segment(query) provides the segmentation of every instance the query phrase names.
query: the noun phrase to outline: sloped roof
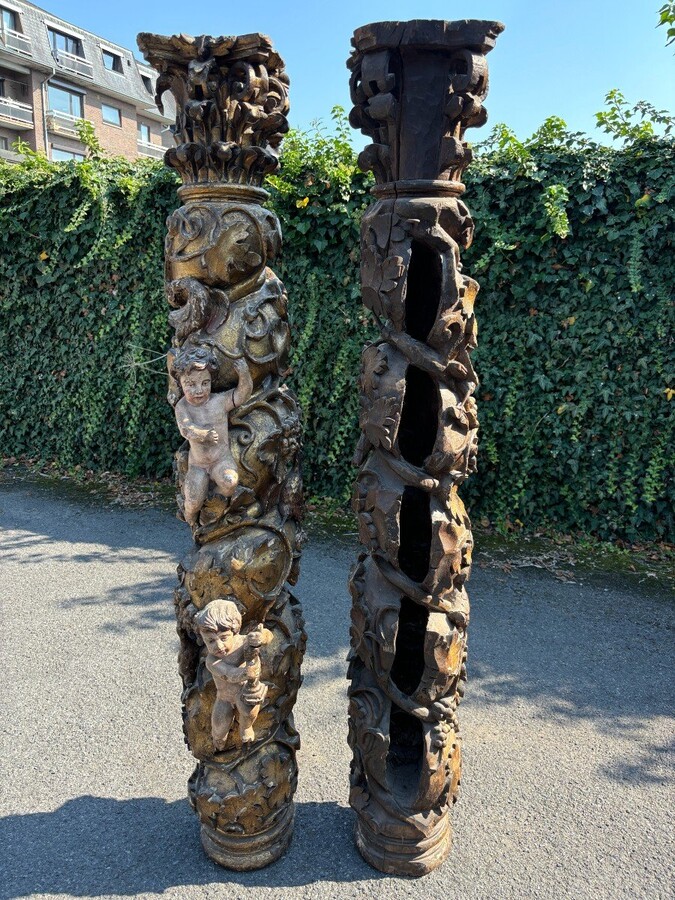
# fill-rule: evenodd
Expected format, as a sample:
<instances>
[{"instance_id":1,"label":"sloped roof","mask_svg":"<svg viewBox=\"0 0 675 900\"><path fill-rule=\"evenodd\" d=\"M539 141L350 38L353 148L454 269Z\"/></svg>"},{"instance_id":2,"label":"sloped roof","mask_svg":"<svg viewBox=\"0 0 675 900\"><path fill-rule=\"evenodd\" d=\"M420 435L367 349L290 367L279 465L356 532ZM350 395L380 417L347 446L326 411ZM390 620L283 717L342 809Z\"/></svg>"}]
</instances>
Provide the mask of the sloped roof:
<instances>
[{"instance_id":1,"label":"sloped roof","mask_svg":"<svg viewBox=\"0 0 675 900\"><path fill-rule=\"evenodd\" d=\"M153 117L167 121L173 121L174 106L167 104L166 116L160 116L154 102L154 86L157 76L156 71L146 64L136 59L132 51L81 28L25 0L0 0L0 4L19 12L23 33L31 42L31 57L21 55L24 62L46 70L56 69L56 76L81 86L99 89L103 93L126 100ZM93 74L91 78L74 72L59 65L52 52L48 34L48 27L77 38L81 41L85 60L92 66ZM102 50L108 50L122 58L122 72L111 71L104 66ZM145 87L142 76L151 79L152 93Z\"/></svg>"}]
</instances>

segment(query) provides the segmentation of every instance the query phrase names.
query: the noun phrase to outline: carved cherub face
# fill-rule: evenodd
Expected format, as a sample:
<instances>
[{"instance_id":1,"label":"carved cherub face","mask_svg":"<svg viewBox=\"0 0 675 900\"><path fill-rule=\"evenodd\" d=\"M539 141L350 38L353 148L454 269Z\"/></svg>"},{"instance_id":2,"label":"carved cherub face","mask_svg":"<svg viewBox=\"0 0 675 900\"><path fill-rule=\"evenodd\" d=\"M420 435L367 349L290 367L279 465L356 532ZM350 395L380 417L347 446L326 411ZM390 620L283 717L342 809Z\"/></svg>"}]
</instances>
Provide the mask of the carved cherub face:
<instances>
[{"instance_id":1,"label":"carved cherub face","mask_svg":"<svg viewBox=\"0 0 675 900\"><path fill-rule=\"evenodd\" d=\"M236 632L229 628L223 628L216 632L212 631L202 630L201 633L206 647L209 654L217 658L222 658L228 655L234 648L234 639Z\"/></svg>"},{"instance_id":2,"label":"carved cherub face","mask_svg":"<svg viewBox=\"0 0 675 900\"><path fill-rule=\"evenodd\" d=\"M206 369L200 369L194 368L180 377L180 382L185 398L190 405L197 406L204 405L209 399L211 392L211 385L212 381L210 372Z\"/></svg>"},{"instance_id":3,"label":"carved cherub face","mask_svg":"<svg viewBox=\"0 0 675 900\"><path fill-rule=\"evenodd\" d=\"M220 598L211 602L201 611L195 615L195 625L201 636L207 649L208 653L218 658L223 658L233 650L235 644L234 637L240 633L242 621L240 613L235 603L224 598Z\"/></svg>"}]
</instances>

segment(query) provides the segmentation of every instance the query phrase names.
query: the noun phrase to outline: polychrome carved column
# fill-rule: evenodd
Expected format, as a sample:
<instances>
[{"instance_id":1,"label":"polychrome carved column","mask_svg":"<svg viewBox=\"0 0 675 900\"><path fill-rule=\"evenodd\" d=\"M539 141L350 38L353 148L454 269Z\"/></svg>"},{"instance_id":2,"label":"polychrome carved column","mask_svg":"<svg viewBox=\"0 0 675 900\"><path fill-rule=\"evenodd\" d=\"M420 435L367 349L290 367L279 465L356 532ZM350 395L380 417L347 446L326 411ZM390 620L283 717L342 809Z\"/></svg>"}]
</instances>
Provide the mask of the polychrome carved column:
<instances>
[{"instance_id":1,"label":"polychrome carved column","mask_svg":"<svg viewBox=\"0 0 675 900\"><path fill-rule=\"evenodd\" d=\"M470 571L472 540L469 520L457 489L476 467L477 415L473 394L478 382L469 356L477 344L474 305L478 284L461 272L460 249L470 245L474 225L463 200L462 174L472 155L463 138L466 127L483 125L488 79L485 56L504 27L500 23L477 21L414 21L373 23L355 31L351 59L352 124L374 140L359 157L360 167L376 174L375 201L363 218L361 240L362 300L376 318L381 337L364 349L361 382L361 436L354 463L360 466L353 499L363 550L351 574L352 614L350 669L349 741L353 754L350 801L357 813L356 840L363 857L376 868L394 874L423 875L443 862L451 846L450 805L458 795L462 747L456 710L464 691L469 602L465 587Z\"/></svg>"},{"instance_id":2,"label":"polychrome carved column","mask_svg":"<svg viewBox=\"0 0 675 900\"><path fill-rule=\"evenodd\" d=\"M184 443L176 455L179 514L191 527L195 543L180 564L175 592L185 739L198 762L187 789L200 821L203 847L213 860L232 869L256 869L276 860L291 842L299 740L292 718L306 636L300 606L287 587L297 581L301 541L302 487L299 467L300 421L295 397L284 384L289 346L286 291L270 267L282 240L277 216L261 205L268 195L261 187L265 175L278 169L277 149L287 128L288 84L282 61L264 34L213 38L140 34L139 47L159 73L156 102L170 89L176 101L175 147L166 152L165 161L184 181L178 192L183 205L169 217L165 259L166 289L175 336L169 355L169 396Z\"/></svg>"}]
</instances>

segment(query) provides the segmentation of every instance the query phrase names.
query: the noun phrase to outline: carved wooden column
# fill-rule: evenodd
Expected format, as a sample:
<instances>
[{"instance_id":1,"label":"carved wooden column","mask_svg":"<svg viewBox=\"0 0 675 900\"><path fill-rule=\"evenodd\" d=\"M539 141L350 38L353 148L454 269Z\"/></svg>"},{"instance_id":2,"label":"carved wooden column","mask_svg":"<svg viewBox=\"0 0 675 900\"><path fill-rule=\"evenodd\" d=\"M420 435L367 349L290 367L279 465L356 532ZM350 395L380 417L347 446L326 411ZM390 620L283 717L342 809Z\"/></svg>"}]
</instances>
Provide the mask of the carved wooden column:
<instances>
[{"instance_id":1,"label":"carved wooden column","mask_svg":"<svg viewBox=\"0 0 675 900\"><path fill-rule=\"evenodd\" d=\"M280 248L281 235L277 217L261 205L267 197L261 182L278 167L277 149L287 128L288 82L281 59L263 34L213 38L140 34L139 47L158 72L157 103L169 89L177 102L176 147L166 151L165 162L180 174L183 184L178 191L183 205L169 217L165 261L167 294L175 336L169 355L169 397L185 442L176 455L179 515L191 525L195 545L179 565L175 602L179 632L185 738L198 763L189 782L189 797L199 817L203 847L213 860L232 869L258 869L281 856L292 835L299 738L292 719L306 637L300 606L286 585L297 581L301 541L302 489L299 466L300 422L295 396L283 385L289 346L286 291L269 266Z\"/></svg>"},{"instance_id":2,"label":"carved wooden column","mask_svg":"<svg viewBox=\"0 0 675 900\"><path fill-rule=\"evenodd\" d=\"M360 167L376 174L375 201L363 218L361 241L362 302L375 314L381 337L364 349L361 382L361 437L354 462L360 466L353 500L363 550L351 574L352 614L350 669L349 739L353 754L350 801L358 815L355 840L367 862L387 873L423 875L443 862L451 847L450 805L456 798L460 779L461 741L456 711L464 690L469 600L464 586L470 572L472 535L458 487L476 467L477 415L473 394L478 382L469 356L476 345L474 306L478 283L462 274L459 250L472 242L473 222L463 202L461 176L472 155L463 140L465 128L484 124L488 78L485 56L504 27L500 23L476 21L410 21L367 24L354 33L351 59L352 124L374 140L359 157Z\"/></svg>"}]
</instances>

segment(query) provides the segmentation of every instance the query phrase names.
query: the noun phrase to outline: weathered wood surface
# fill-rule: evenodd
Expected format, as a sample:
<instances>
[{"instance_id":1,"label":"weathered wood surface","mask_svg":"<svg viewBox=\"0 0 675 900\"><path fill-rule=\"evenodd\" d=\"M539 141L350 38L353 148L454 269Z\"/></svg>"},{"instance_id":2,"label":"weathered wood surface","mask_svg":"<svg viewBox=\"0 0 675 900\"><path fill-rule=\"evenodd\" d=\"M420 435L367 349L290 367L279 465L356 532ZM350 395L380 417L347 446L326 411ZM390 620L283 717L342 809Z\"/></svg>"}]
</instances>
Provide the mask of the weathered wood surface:
<instances>
[{"instance_id":1,"label":"weathered wood surface","mask_svg":"<svg viewBox=\"0 0 675 900\"><path fill-rule=\"evenodd\" d=\"M387 873L422 875L439 865L451 849L450 805L457 797L461 771L461 739L456 709L464 692L469 602L465 586L470 573L473 539L458 487L476 468L478 418L473 395L478 381L470 359L477 342L474 303L479 285L461 272L460 249L470 245L474 225L462 198L461 176L472 156L463 138L467 127L483 125L488 82L485 56L504 27L500 23L418 21L369 24L355 31L351 59L352 124L374 140L359 156L360 167L376 174L375 201L363 218L361 238L362 301L375 315L381 336L364 350L361 380L361 437L354 461L360 467L353 498L363 550L351 574L352 614L350 669L349 739L353 754L350 801L357 814L357 846L367 861Z\"/></svg>"}]
</instances>

